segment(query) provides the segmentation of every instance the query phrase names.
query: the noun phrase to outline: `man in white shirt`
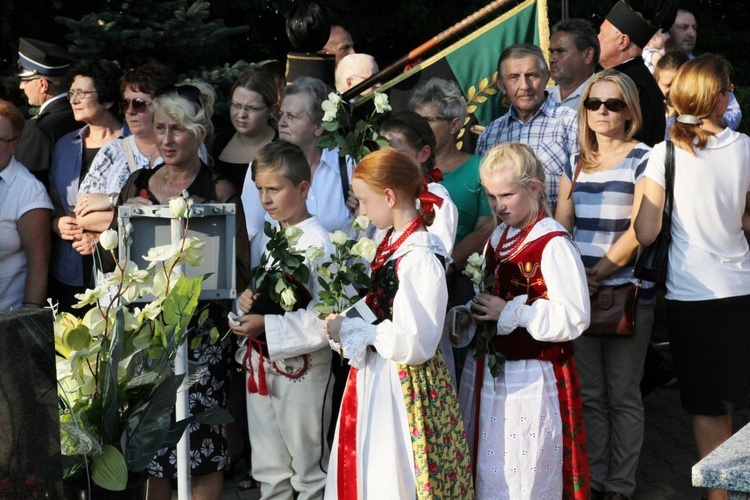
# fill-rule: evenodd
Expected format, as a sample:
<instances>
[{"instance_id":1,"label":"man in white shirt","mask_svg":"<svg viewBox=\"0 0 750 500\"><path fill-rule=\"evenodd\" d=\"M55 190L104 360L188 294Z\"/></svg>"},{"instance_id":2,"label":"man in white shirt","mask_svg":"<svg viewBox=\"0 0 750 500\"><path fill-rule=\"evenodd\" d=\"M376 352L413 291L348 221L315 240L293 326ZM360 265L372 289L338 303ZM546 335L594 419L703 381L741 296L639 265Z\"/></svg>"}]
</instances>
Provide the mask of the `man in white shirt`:
<instances>
[{"instance_id":1,"label":"man in white shirt","mask_svg":"<svg viewBox=\"0 0 750 500\"><path fill-rule=\"evenodd\" d=\"M549 52L550 70L551 77L557 85L546 89L555 101L576 111L582 94L594 74L596 64L599 59L599 44L596 32L588 21L581 19L569 19L558 22L553 26Z\"/></svg>"}]
</instances>

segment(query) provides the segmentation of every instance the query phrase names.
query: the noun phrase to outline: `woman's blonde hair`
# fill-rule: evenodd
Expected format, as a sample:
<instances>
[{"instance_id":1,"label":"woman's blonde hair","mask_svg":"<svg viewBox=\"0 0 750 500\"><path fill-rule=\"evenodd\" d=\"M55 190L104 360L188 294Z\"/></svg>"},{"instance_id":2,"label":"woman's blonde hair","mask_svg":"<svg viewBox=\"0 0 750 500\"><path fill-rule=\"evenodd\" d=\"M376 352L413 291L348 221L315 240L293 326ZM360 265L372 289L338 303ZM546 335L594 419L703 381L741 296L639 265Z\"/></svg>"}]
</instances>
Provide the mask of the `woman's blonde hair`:
<instances>
[{"instance_id":1,"label":"woman's blonde hair","mask_svg":"<svg viewBox=\"0 0 750 500\"><path fill-rule=\"evenodd\" d=\"M716 108L717 99L721 93L728 91L731 84L732 66L724 57L716 54L704 54L683 64L677 72L671 86L670 93L670 99L673 106L679 115L691 115L701 120L710 116ZM669 134L677 147L694 154L694 146L704 149L710 136L715 135L701 128L700 124L679 122L679 116L677 121L669 130Z\"/></svg>"},{"instance_id":2,"label":"woman's blonde hair","mask_svg":"<svg viewBox=\"0 0 750 500\"><path fill-rule=\"evenodd\" d=\"M596 134L590 127L588 123L588 114L584 104L585 100L589 98L593 85L602 82L610 82L617 86L621 96L626 105L626 109L630 111L631 119L626 121L624 141L630 141L640 129L642 124L642 115L637 88L630 77L614 69L606 69L595 75L582 94L578 108L578 126L579 158L581 169L585 172L593 170L598 164L598 145Z\"/></svg>"},{"instance_id":3,"label":"woman's blonde hair","mask_svg":"<svg viewBox=\"0 0 750 500\"><path fill-rule=\"evenodd\" d=\"M480 178L483 184L490 176L501 175L527 190L534 206L535 212L542 208L548 215L549 213L545 183L545 174L544 169L534 152L528 145L519 143L506 143L494 147L487 153L480 165ZM536 197L532 197L532 190L534 186L539 186L539 193Z\"/></svg>"},{"instance_id":4,"label":"woman's blonde hair","mask_svg":"<svg viewBox=\"0 0 750 500\"><path fill-rule=\"evenodd\" d=\"M168 86L168 91L162 94L164 89L157 90L157 96L153 102L154 117L158 111L173 119L184 129L189 130L198 138L205 133L205 142L209 141L213 134L213 125L210 118L213 114L216 95L212 86L205 82L197 80L193 81L186 81L176 86ZM179 89L188 86L196 87L200 92L200 97L195 99L180 96L190 94Z\"/></svg>"}]
</instances>

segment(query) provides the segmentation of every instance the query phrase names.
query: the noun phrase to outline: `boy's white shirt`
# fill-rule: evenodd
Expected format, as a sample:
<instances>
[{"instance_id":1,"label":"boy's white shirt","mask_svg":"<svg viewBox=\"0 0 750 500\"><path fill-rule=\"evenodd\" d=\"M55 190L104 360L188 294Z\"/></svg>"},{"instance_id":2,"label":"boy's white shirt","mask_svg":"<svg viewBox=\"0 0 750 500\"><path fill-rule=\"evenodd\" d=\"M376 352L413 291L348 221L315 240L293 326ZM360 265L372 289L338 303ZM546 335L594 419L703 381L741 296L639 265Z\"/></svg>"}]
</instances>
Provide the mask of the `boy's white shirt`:
<instances>
[{"instance_id":1,"label":"boy's white shirt","mask_svg":"<svg viewBox=\"0 0 750 500\"><path fill-rule=\"evenodd\" d=\"M329 238L329 233L322 225L315 215L294 226L302 230L302 235L293 247L302 251L314 246L323 249L323 257L318 261L312 263L306 259L305 263L310 270L310 278L306 285L313 298L307 308L285 313L284 315L265 315L265 328L269 359L274 362L287 358L303 355L324 348L330 349L328 341L324 334L323 322L312 308L319 303L318 292L323 289L318 282L317 264L330 260L335 248ZM251 241L251 268L258 267L260 256L264 253L269 239L264 232L260 232ZM278 222L274 222L274 226L279 226Z\"/></svg>"}]
</instances>

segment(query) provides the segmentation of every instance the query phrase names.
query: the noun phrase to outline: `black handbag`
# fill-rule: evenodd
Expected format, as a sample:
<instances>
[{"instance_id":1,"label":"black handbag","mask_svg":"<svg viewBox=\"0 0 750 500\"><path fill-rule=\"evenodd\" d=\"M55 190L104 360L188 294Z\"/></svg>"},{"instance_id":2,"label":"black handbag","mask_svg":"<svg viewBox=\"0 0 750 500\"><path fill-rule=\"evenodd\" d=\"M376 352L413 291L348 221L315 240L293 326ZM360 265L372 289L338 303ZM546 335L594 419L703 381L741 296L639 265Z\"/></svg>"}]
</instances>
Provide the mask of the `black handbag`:
<instances>
[{"instance_id":1,"label":"black handbag","mask_svg":"<svg viewBox=\"0 0 750 500\"><path fill-rule=\"evenodd\" d=\"M635 264L634 271L635 277L641 280L653 282L659 284L666 284L669 248L672 240L671 229L674 187L675 164L674 159L674 145L672 141L666 141L665 176L665 199L661 230L654 242L646 247L642 247Z\"/></svg>"}]
</instances>

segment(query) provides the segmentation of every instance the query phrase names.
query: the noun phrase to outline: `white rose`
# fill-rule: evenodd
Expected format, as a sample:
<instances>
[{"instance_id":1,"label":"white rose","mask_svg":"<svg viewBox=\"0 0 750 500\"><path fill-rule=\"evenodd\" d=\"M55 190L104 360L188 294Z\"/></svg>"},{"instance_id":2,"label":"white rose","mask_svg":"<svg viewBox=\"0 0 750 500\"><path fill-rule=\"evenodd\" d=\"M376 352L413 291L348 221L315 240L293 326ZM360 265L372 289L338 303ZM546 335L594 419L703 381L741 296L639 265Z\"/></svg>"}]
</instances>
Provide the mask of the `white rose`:
<instances>
[{"instance_id":1,"label":"white rose","mask_svg":"<svg viewBox=\"0 0 750 500\"><path fill-rule=\"evenodd\" d=\"M334 92L332 92L328 94L328 100L332 102L337 106L342 102L342 99L340 95Z\"/></svg>"},{"instance_id":2,"label":"white rose","mask_svg":"<svg viewBox=\"0 0 750 500\"><path fill-rule=\"evenodd\" d=\"M291 310L293 306L296 302L296 298L294 292L291 288L287 287L282 291L280 295L281 303L282 308L287 311Z\"/></svg>"},{"instance_id":3,"label":"white rose","mask_svg":"<svg viewBox=\"0 0 750 500\"><path fill-rule=\"evenodd\" d=\"M337 116L338 106L330 100L325 100L327 101L323 101L322 106L324 113L323 122L330 122L336 119Z\"/></svg>"},{"instance_id":4,"label":"white rose","mask_svg":"<svg viewBox=\"0 0 750 500\"><path fill-rule=\"evenodd\" d=\"M361 257L368 262L372 262L374 258L376 253L377 247L375 243L372 239L368 238L362 238L352 247L351 252L353 255Z\"/></svg>"},{"instance_id":5,"label":"white rose","mask_svg":"<svg viewBox=\"0 0 750 500\"><path fill-rule=\"evenodd\" d=\"M104 249L108 251L113 250L118 247L118 239L119 241L117 230L109 229L101 233L99 242Z\"/></svg>"},{"instance_id":6,"label":"white rose","mask_svg":"<svg viewBox=\"0 0 750 500\"><path fill-rule=\"evenodd\" d=\"M474 283L478 285L479 285L483 282L484 277L481 271L477 270L474 270L474 271L471 278Z\"/></svg>"},{"instance_id":7,"label":"white rose","mask_svg":"<svg viewBox=\"0 0 750 500\"><path fill-rule=\"evenodd\" d=\"M353 223L353 227L358 230L365 231L368 227L370 222L368 218L364 215L360 215L355 218L355 219Z\"/></svg>"},{"instance_id":8,"label":"white rose","mask_svg":"<svg viewBox=\"0 0 750 500\"><path fill-rule=\"evenodd\" d=\"M317 261L323 256L323 252L322 248L314 246L306 248L305 255L307 260L311 262Z\"/></svg>"},{"instance_id":9,"label":"white rose","mask_svg":"<svg viewBox=\"0 0 750 500\"><path fill-rule=\"evenodd\" d=\"M284 230L284 236L287 240L290 245L295 245L298 241L302 235L302 230L295 226L287 226Z\"/></svg>"},{"instance_id":10,"label":"white rose","mask_svg":"<svg viewBox=\"0 0 750 500\"><path fill-rule=\"evenodd\" d=\"M169 207L170 211L176 218L180 218L184 217L187 211L187 203L185 198L181 196L173 198L169 200Z\"/></svg>"},{"instance_id":11,"label":"white rose","mask_svg":"<svg viewBox=\"0 0 750 500\"><path fill-rule=\"evenodd\" d=\"M329 239L334 245L339 246L345 245L348 239L345 233L340 230L338 230L333 233L329 233Z\"/></svg>"},{"instance_id":12,"label":"white rose","mask_svg":"<svg viewBox=\"0 0 750 500\"><path fill-rule=\"evenodd\" d=\"M467 261L467 265L478 268L481 268L484 262L484 256L480 254L475 252L468 257Z\"/></svg>"},{"instance_id":13,"label":"white rose","mask_svg":"<svg viewBox=\"0 0 750 500\"><path fill-rule=\"evenodd\" d=\"M376 112L379 114L382 114L392 109L389 103L387 95L379 92L375 94L375 95L373 100Z\"/></svg>"}]
</instances>

